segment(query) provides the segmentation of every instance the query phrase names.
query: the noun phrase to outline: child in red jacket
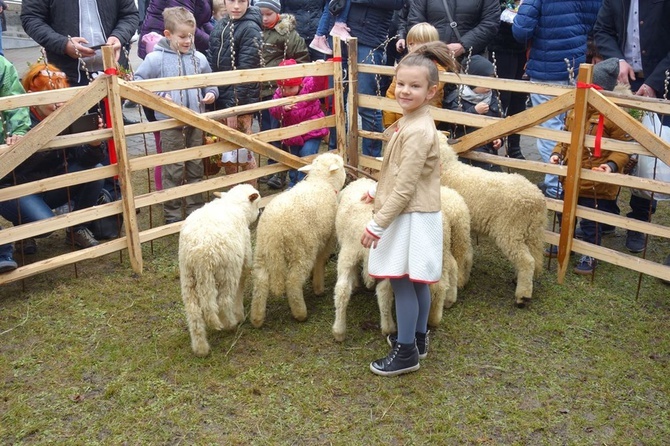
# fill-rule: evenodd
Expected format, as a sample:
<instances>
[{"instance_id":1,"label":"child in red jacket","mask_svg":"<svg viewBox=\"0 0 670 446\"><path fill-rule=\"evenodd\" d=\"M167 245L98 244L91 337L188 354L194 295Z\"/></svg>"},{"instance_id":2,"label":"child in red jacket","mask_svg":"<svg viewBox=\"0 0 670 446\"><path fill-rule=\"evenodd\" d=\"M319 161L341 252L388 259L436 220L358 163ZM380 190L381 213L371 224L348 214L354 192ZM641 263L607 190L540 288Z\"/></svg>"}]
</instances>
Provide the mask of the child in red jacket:
<instances>
[{"instance_id":1,"label":"child in red jacket","mask_svg":"<svg viewBox=\"0 0 670 446\"><path fill-rule=\"evenodd\" d=\"M324 117L319 99L314 99L284 106L270 107L270 112L280 123L281 128ZM284 139L281 143L294 155L302 157L318 153L323 136L328 135L328 129L325 127L312 130L304 134ZM279 86L272 99L277 99L320 91L323 87L323 83L318 81L313 77L309 76L302 78L293 78L276 81ZM293 186L304 177L304 173L293 170L289 172L289 188ZM278 66L296 65L296 60L288 59L281 62Z\"/></svg>"}]
</instances>

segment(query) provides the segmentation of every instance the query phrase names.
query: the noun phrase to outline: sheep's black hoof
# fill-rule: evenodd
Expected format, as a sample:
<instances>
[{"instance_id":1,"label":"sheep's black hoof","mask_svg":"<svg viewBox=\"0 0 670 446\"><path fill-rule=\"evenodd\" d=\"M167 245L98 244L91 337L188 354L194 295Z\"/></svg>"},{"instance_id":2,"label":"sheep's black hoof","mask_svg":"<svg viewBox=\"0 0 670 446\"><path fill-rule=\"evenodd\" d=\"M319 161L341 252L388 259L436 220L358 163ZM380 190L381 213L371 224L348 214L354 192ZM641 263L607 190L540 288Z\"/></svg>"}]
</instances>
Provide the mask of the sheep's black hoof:
<instances>
[{"instance_id":1,"label":"sheep's black hoof","mask_svg":"<svg viewBox=\"0 0 670 446\"><path fill-rule=\"evenodd\" d=\"M518 308L525 308L528 302L529 303L531 299L532 298L524 297L523 297L521 301L522 302L516 302L517 309Z\"/></svg>"}]
</instances>

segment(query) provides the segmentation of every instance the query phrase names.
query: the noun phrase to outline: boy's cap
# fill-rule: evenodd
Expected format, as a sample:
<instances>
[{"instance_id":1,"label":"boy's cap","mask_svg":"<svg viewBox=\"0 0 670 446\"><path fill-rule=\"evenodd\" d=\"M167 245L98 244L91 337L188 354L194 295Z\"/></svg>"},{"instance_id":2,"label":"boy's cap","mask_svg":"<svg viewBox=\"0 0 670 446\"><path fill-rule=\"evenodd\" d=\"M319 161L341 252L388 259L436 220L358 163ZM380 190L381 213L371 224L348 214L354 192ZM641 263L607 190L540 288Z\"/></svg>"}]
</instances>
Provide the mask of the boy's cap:
<instances>
[{"instance_id":1,"label":"boy's cap","mask_svg":"<svg viewBox=\"0 0 670 446\"><path fill-rule=\"evenodd\" d=\"M303 77L296 77L298 78L281 79L277 80L277 84L282 87L297 86L301 85L303 81ZM279 66L286 66L295 65L298 63L293 59L282 60L279 64Z\"/></svg>"},{"instance_id":2,"label":"boy's cap","mask_svg":"<svg viewBox=\"0 0 670 446\"><path fill-rule=\"evenodd\" d=\"M484 76L494 76L494 66L489 60L482 56L478 55L473 55L468 65L467 61L463 64L467 69L467 74L473 75Z\"/></svg>"},{"instance_id":3,"label":"boy's cap","mask_svg":"<svg viewBox=\"0 0 670 446\"><path fill-rule=\"evenodd\" d=\"M616 58L609 58L594 65L593 69L592 80L593 83L600 86L605 90L612 91L616 86L619 73L619 60Z\"/></svg>"},{"instance_id":4,"label":"boy's cap","mask_svg":"<svg viewBox=\"0 0 670 446\"><path fill-rule=\"evenodd\" d=\"M259 8L266 8L271 10L275 12L276 13L280 13L281 7L281 5L280 0L258 0L253 4Z\"/></svg>"}]
</instances>

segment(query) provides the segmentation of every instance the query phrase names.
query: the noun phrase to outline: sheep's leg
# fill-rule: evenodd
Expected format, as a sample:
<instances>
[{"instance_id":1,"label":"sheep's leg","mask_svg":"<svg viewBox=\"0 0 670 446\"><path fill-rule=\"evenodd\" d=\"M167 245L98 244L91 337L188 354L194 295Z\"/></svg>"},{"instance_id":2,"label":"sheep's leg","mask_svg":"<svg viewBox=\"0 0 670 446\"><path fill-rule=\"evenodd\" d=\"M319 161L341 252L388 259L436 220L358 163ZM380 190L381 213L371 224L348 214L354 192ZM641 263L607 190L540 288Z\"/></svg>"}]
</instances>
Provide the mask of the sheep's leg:
<instances>
[{"instance_id":1,"label":"sheep's leg","mask_svg":"<svg viewBox=\"0 0 670 446\"><path fill-rule=\"evenodd\" d=\"M257 328L261 327L265 323L267 300L269 292L269 277L266 269L259 266L255 266L253 272L253 285L252 300L250 314L250 319L253 326Z\"/></svg>"},{"instance_id":2,"label":"sheep's leg","mask_svg":"<svg viewBox=\"0 0 670 446\"><path fill-rule=\"evenodd\" d=\"M361 273L365 286L368 290L372 290L376 285L376 281L373 277L368 274L368 261L369 257L368 255L370 251L366 250L363 259L363 265Z\"/></svg>"},{"instance_id":3,"label":"sheep's leg","mask_svg":"<svg viewBox=\"0 0 670 446\"><path fill-rule=\"evenodd\" d=\"M446 285L446 289L444 301L444 308L447 309L451 307L457 300L457 293L459 278L459 270L458 263L455 258L450 253L446 259L445 257L446 267L446 271L443 271L443 275L448 276L448 282Z\"/></svg>"},{"instance_id":4,"label":"sheep's leg","mask_svg":"<svg viewBox=\"0 0 670 446\"><path fill-rule=\"evenodd\" d=\"M236 325L240 324L244 319L244 291L246 282L246 278L249 272L248 268L244 267L241 275L239 283L236 290L234 306L233 312Z\"/></svg>"},{"instance_id":5,"label":"sheep's leg","mask_svg":"<svg viewBox=\"0 0 670 446\"><path fill-rule=\"evenodd\" d=\"M325 267L328 260L334 249L336 242L336 238L332 236L321 251L317 255L316 261L313 269L312 286L314 294L318 296L323 294L325 290Z\"/></svg>"},{"instance_id":6,"label":"sheep's leg","mask_svg":"<svg viewBox=\"0 0 670 446\"><path fill-rule=\"evenodd\" d=\"M340 251L338 258L337 269L337 280L334 291L335 321L332 330L334 336L336 340L341 342L345 339L346 329L346 314L348 305L357 276L356 254L344 247Z\"/></svg>"},{"instance_id":7,"label":"sheep's leg","mask_svg":"<svg viewBox=\"0 0 670 446\"><path fill-rule=\"evenodd\" d=\"M516 305L519 307L525 306L525 301L532 298L533 284L533 279L535 271L535 261L527 246L523 245L515 252L508 256L515 266L517 273L517 284L515 294Z\"/></svg>"},{"instance_id":8,"label":"sheep's leg","mask_svg":"<svg viewBox=\"0 0 670 446\"><path fill-rule=\"evenodd\" d=\"M380 322L382 334L386 335L397 331L395 323L393 319L393 312L394 294L389 280L383 280L376 284L376 292L378 304L380 312Z\"/></svg>"},{"instance_id":9,"label":"sheep's leg","mask_svg":"<svg viewBox=\"0 0 670 446\"><path fill-rule=\"evenodd\" d=\"M434 327L438 326L442 319L446 293L447 295L448 284L446 278L441 278L439 282L430 286L431 298L431 304L429 313L428 324L429 326Z\"/></svg>"},{"instance_id":10,"label":"sheep's leg","mask_svg":"<svg viewBox=\"0 0 670 446\"><path fill-rule=\"evenodd\" d=\"M287 298L293 317L297 320L302 322L307 319L307 311L303 294L303 286L309 275L309 271L304 271L295 265L289 266L287 274L286 287L286 292Z\"/></svg>"}]
</instances>

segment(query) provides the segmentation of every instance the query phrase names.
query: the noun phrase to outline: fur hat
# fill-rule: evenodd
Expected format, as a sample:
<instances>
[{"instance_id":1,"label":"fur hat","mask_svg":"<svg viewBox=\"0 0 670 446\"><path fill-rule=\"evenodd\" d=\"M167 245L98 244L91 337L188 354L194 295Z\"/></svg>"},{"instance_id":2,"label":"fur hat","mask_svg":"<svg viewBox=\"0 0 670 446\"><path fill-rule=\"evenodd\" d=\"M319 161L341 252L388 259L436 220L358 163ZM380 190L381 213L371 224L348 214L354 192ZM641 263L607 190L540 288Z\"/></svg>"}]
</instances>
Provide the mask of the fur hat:
<instances>
[{"instance_id":1,"label":"fur hat","mask_svg":"<svg viewBox=\"0 0 670 446\"><path fill-rule=\"evenodd\" d=\"M277 84L281 87L297 86L301 85L303 81L302 77L282 79L277 80ZM295 65L298 63L293 59L282 60L279 64L279 66L286 66Z\"/></svg>"},{"instance_id":2,"label":"fur hat","mask_svg":"<svg viewBox=\"0 0 670 446\"><path fill-rule=\"evenodd\" d=\"M619 73L619 60L616 58L609 58L594 65L593 69L592 80L593 83L603 88L603 90L613 91L616 86Z\"/></svg>"},{"instance_id":3,"label":"fur hat","mask_svg":"<svg viewBox=\"0 0 670 446\"><path fill-rule=\"evenodd\" d=\"M281 7L281 5L280 0L256 0L253 5L259 8L266 8L271 10L275 12L276 13L280 13Z\"/></svg>"},{"instance_id":4,"label":"fur hat","mask_svg":"<svg viewBox=\"0 0 670 446\"><path fill-rule=\"evenodd\" d=\"M467 69L467 74L471 75L486 76L494 76L494 66L489 60L482 56L478 55L473 55L470 60L468 65L467 59L463 64Z\"/></svg>"}]
</instances>

